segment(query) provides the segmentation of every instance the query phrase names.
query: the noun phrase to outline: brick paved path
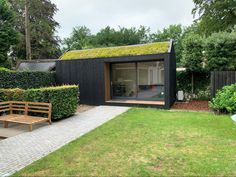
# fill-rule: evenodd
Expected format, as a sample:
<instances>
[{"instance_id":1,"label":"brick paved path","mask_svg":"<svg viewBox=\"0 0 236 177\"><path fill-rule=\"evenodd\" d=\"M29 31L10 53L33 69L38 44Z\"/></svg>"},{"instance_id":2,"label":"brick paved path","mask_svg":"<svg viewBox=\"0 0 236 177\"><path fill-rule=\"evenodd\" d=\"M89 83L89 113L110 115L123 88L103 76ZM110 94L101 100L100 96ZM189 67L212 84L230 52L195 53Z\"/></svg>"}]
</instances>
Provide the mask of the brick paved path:
<instances>
[{"instance_id":1,"label":"brick paved path","mask_svg":"<svg viewBox=\"0 0 236 177\"><path fill-rule=\"evenodd\" d=\"M37 129L32 132L28 132L0 141L0 176L8 176L30 164L35 161L45 156L61 147L66 144L89 132L120 114L130 109L126 107L104 106L100 106L92 109L83 113L79 113L71 118L63 120L59 122L54 123L50 126L45 126L41 128Z\"/></svg>"}]
</instances>

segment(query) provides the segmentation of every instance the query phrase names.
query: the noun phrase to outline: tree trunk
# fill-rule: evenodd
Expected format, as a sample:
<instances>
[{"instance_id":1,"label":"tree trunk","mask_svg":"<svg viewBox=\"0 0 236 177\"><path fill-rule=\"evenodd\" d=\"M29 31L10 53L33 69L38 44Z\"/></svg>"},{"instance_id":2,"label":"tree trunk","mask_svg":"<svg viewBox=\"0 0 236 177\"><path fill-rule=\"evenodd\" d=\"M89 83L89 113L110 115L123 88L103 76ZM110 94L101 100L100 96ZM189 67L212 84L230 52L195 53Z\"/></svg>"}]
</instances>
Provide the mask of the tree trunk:
<instances>
[{"instance_id":1,"label":"tree trunk","mask_svg":"<svg viewBox=\"0 0 236 177\"><path fill-rule=\"evenodd\" d=\"M30 31L29 15L29 0L25 0L25 32L26 48L26 58L27 60L31 60L32 58L31 50Z\"/></svg>"}]
</instances>

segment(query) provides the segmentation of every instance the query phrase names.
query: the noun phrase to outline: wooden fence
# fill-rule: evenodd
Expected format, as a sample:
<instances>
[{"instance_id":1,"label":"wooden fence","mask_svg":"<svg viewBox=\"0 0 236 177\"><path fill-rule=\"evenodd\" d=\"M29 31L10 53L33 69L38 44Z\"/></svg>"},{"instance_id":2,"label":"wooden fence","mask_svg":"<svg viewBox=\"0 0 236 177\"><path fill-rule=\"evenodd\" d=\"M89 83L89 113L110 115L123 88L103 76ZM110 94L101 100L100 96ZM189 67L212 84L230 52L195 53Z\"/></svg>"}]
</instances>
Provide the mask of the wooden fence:
<instances>
[{"instance_id":1,"label":"wooden fence","mask_svg":"<svg viewBox=\"0 0 236 177\"><path fill-rule=\"evenodd\" d=\"M218 89L220 89L225 86L228 85L235 84L236 82L236 71L214 71L212 72L211 73L211 96L214 97Z\"/></svg>"}]
</instances>

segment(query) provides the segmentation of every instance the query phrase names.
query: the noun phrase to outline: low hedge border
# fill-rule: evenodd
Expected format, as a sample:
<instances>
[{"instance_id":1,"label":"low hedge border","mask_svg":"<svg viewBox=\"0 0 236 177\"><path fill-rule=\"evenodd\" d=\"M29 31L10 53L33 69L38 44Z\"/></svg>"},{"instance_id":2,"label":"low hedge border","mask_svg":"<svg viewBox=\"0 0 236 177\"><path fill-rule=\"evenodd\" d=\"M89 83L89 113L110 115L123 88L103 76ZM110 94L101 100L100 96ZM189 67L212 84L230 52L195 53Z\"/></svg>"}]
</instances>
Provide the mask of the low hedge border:
<instances>
[{"instance_id":1,"label":"low hedge border","mask_svg":"<svg viewBox=\"0 0 236 177\"><path fill-rule=\"evenodd\" d=\"M44 72L34 71L36 72L28 71L23 71L21 72L9 70L4 68L0 68L0 88L6 88L4 89L13 88L20 88L24 89L33 88L37 88L51 86L55 85L55 72Z\"/></svg>"},{"instance_id":2,"label":"low hedge border","mask_svg":"<svg viewBox=\"0 0 236 177\"><path fill-rule=\"evenodd\" d=\"M69 117L73 115L76 111L78 103L79 91L79 87L75 85L66 85L64 86L50 87L35 89L27 89L27 90L16 88L18 89L0 89L0 102L5 101L24 101L37 102L41 102L52 103L52 120L57 120Z\"/></svg>"}]
</instances>

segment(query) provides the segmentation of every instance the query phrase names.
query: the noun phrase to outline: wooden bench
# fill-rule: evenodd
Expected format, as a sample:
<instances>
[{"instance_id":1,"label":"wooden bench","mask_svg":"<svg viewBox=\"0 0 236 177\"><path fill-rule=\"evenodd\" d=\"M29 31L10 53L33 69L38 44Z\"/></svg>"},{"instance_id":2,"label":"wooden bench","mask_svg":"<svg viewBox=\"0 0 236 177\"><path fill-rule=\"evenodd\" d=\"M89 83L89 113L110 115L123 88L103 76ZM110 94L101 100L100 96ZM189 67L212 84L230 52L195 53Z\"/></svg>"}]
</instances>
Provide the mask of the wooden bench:
<instances>
[{"instance_id":1,"label":"wooden bench","mask_svg":"<svg viewBox=\"0 0 236 177\"><path fill-rule=\"evenodd\" d=\"M4 128L8 128L8 124L10 123L14 123L25 124L29 126L29 130L32 131L33 127L34 124L38 123L47 122L51 125L51 110L52 106L51 103L45 103L29 102L9 101L7 102L0 102L0 121L4 122ZM34 114L38 114L35 117Z\"/></svg>"}]
</instances>

